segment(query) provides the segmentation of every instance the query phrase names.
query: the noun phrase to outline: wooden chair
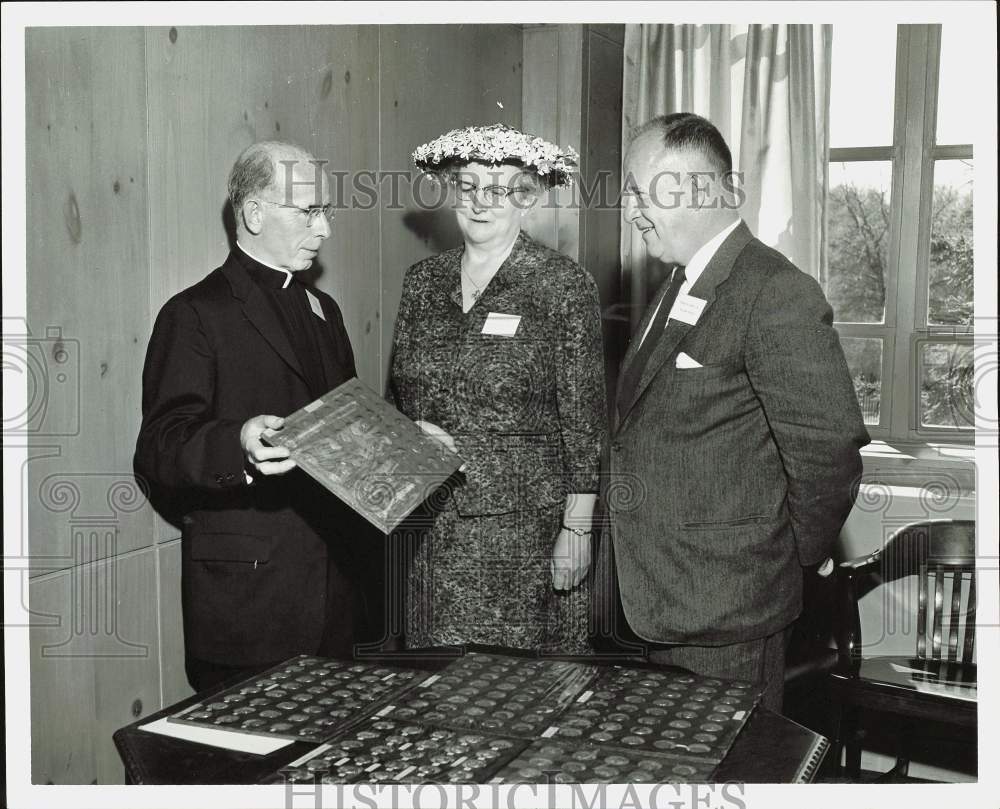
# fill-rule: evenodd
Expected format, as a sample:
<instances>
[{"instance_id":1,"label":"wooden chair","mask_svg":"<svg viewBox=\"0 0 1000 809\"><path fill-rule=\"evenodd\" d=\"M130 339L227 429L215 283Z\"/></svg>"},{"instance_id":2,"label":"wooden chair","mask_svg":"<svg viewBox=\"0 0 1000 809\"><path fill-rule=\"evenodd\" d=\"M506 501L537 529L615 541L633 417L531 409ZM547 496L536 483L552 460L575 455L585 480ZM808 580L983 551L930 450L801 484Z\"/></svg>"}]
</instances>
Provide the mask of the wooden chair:
<instances>
[{"instance_id":1,"label":"wooden chair","mask_svg":"<svg viewBox=\"0 0 1000 809\"><path fill-rule=\"evenodd\" d=\"M941 520L909 524L891 536L883 548L867 556L840 564L836 572L837 598L834 626L839 662L831 676L840 707L840 720L832 758L839 765L841 749L846 748L846 773L848 778L860 779L862 712L873 710L896 716L900 732L896 765L887 776L908 774L908 742L923 722L930 720L971 729L971 738L975 739L976 715L976 666L974 660L976 593L974 521ZM858 600L876 587L912 575L918 575L916 613L916 656L864 656Z\"/></svg>"}]
</instances>

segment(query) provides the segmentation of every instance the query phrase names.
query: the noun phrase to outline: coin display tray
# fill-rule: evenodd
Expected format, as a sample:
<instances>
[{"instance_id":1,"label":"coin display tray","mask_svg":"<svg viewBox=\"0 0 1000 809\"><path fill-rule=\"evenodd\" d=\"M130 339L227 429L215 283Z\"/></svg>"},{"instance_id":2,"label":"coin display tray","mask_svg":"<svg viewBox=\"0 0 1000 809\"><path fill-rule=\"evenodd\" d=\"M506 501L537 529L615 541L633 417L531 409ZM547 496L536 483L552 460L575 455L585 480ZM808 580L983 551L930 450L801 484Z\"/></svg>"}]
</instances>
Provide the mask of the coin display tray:
<instances>
[{"instance_id":1,"label":"coin display tray","mask_svg":"<svg viewBox=\"0 0 1000 809\"><path fill-rule=\"evenodd\" d=\"M385 706L379 713L380 717L423 723L462 730L506 734L521 738L537 737L596 676L597 668L576 663L478 653L470 653L448 665L439 674L428 678L394 704Z\"/></svg>"},{"instance_id":2,"label":"coin display tray","mask_svg":"<svg viewBox=\"0 0 1000 809\"><path fill-rule=\"evenodd\" d=\"M541 739L533 742L522 752L498 771L488 782L492 784L532 783L685 783L710 781L715 765L708 761L685 757L585 745L581 746L553 739Z\"/></svg>"},{"instance_id":3,"label":"coin display tray","mask_svg":"<svg viewBox=\"0 0 1000 809\"><path fill-rule=\"evenodd\" d=\"M632 669L616 667L606 671L563 713L541 735L574 745L583 743L644 753L668 753L696 758L717 764L722 761L760 696L756 688L750 684L704 677L681 671Z\"/></svg>"},{"instance_id":4,"label":"coin display tray","mask_svg":"<svg viewBox=\"0 0 1000 809\"><path fill-rule=\"evenodd\" d=\"M274 781L343 784L361 781L371 783L483 783L488 776L513 758L527 744L524 740L488 734L459 731L385 719L370 718L330 740L304 756L279 770Z\"/></svg>"},{"instance_id":5,"label":"coin display tray","mask_svg":"<svg viewBox=\"0 0 1000 809\"><path fill-rule=\"evenodd\" d=\"M280 738L318 742L330 737L354 721L365 716L383 702L398 696L415 683L428 676L426 672L333 660L302 655L288 661L170 717L172 721Z\"/></svg>"}]
</instances>

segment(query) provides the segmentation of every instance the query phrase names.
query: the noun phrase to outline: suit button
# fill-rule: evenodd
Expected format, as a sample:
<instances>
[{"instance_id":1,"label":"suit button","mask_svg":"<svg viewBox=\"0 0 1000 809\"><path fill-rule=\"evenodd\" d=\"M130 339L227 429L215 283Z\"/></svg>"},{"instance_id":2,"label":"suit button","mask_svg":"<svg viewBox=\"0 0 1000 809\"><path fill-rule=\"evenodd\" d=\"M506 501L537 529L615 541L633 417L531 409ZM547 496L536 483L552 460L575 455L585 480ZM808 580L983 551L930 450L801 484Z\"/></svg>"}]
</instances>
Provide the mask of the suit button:
<instances>
[{"instance_id":1,"label":"suit button","mask_svg":"<svg viewBox=\"0 0 1000 809\"><path fill-rule=\"evenodd\" d=\"M233 481L234 477L233 473L227 473L224 478L228 481Z\"/></svg>"},{"instance_id":2,"label":"suit button","mask_svg":"<svg viewBox=\"0 0 1000 809\"><path fill-rule=\"evenodd\" d=\"M622 448L621 442L619 441L615 441L612 446L613 451L616 452L620 452Z\"/></svg>"},{"instance_id":3,"label":"suit button","mask_svg":"<svg viewBox=\"0 0 1000 809\"><path fill-rule=\"evenodd\" d=\"M223 477L221 474L217 474L213 477L215 477L215 481L220 484L223 482Z\"/></svg>"}]
</instances>

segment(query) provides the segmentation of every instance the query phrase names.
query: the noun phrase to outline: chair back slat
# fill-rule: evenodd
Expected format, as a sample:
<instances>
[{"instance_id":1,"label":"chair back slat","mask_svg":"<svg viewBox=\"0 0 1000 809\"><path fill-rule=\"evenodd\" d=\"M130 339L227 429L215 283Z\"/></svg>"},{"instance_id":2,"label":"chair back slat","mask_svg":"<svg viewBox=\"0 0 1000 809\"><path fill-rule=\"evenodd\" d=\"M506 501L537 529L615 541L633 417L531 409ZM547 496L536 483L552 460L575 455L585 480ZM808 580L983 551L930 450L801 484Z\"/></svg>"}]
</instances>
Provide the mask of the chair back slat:
<instances>
[{"instance_id":1,"label":"chair back slat","mask_svg":"<svg viewBox=\"0 0 1000 809\"><path fill-rule=\"evenodd\" d=\"M964 638L962 663L972 663L974 652L975 633L976 625L976 577L974 569L971 574L969 586L968 604L966 614L965 636Z\"/></svg>"},{"instance_id":2,"label":"chair back slat","mask_svg":"<svg viewBox=\"0 0 1000 809\"><path fill-rule=\"evenodd\" d=\"M924 659L927 655L927 614L928 592L926 569L922 568L918 577L918 605L917 628L917 658Z\"/></svg>"},{"instance_id":3,"label":"chair back slat","mask_svg":"<svg viewBox=\"0 0 1000 809\"><path fill-rule=\"evenodd\" d=\"M957 655L959 635L959 623L961 604L961 598L964 582L964 576L961 570L951 572L952 589L951 606L949 617L948 652L948 660L953 662L957 661Z\"/></svg>"},{"instance_id":4,"label":"chair back slat","mask_svg":"<svg viewBox=\"0 0 1000 809\"><path fill-rule=\"evenodd\" d=\"M933 622L932 655L933 659L940 659L941 655L942 627L942 619L944 599L944 570L940 565L936 565L934 572L934 600L933 604L934 614Z\"/></svg>"}]
</instances>

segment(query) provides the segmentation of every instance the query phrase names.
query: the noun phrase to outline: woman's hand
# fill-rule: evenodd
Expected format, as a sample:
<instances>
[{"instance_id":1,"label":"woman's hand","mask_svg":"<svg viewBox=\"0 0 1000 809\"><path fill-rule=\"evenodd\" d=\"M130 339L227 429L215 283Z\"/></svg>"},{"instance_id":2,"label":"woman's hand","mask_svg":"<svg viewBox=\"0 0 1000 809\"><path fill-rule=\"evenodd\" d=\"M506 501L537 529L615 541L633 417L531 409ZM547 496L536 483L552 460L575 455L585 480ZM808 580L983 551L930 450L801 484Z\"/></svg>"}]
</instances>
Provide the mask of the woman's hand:
<instances>
[{"instance_id":1,"label":"woman's hand","mask_svg":"<svg viewBox=\"0 0 1000 809\"><path fill-rule=\"evenodd\" d=\"M551 570L554 590L569 591L578 585L584 578L589 570L591 562L591 534L578 535L563 527L556 538L551 563Z\"/></svg>"},{"instance_id":2,"label":"woman's hand","mask_svg":"<svg viewBox=\"0 0 1000 809\"><path fill-rule=\"evenodd\" d=\"M457 454L457 448L453 437L443 429L434 424L424 421L416 421L417 426L427 435L440 443L452 452Z\"/></svg>"}]
</instances>

